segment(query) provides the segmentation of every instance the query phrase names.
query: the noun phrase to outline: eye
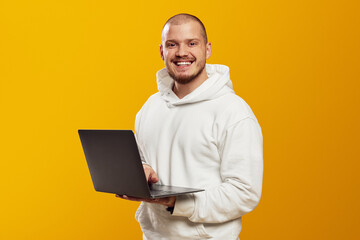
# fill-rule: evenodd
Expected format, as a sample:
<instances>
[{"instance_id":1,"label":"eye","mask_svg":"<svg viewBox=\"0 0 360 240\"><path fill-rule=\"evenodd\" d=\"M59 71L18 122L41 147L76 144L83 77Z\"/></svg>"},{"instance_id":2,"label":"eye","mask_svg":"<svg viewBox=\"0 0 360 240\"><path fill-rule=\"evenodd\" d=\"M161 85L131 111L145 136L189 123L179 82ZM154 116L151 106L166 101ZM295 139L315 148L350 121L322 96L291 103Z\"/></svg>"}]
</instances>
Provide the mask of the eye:
<instances>
[{"instance_id":1,"label":"eye","mask_svg":"<svg viewBox=\"0 0 360 240\"><path fill-rule=\"evenodd\" d=\"M196 42L190 42L189 45L191 46L195 46L196 44Z\"/></svg>"},{"instance_id":2,"label":"eye","mask_svg":"<svg viewBox=\"0 0 360 240\"><path fill-rule=\"evenodd\" d=\"M169 43L168 42L167 47L171 47L169 48L174 47L177 45L174 43Z\"/></svg>"}]
</instances>

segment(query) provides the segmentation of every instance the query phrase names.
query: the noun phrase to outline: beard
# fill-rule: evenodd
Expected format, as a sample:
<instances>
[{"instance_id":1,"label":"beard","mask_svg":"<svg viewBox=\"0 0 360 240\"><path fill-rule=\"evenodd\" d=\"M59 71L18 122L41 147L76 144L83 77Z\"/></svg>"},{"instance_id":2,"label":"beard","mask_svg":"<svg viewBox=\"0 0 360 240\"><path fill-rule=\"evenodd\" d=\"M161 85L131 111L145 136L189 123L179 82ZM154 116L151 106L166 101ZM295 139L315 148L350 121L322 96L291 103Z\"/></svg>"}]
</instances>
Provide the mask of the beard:
<instances>
[{"instance_id":1,"label":"beard","mask_svg":"<svg viewBox=\"0 0 360 240\"><path fill-rule=\"evenodd\" d=\"M199 69L198 70L198 71L191 75L183 75L179 74L177 75L172 71L170 71L167 69L168 74L172 77L174 81L180 84L187 84L191 82L195 79L204 71L206 65L205 61L203 64L199 63L201 64Z\"/></svg>"}]
</instances>

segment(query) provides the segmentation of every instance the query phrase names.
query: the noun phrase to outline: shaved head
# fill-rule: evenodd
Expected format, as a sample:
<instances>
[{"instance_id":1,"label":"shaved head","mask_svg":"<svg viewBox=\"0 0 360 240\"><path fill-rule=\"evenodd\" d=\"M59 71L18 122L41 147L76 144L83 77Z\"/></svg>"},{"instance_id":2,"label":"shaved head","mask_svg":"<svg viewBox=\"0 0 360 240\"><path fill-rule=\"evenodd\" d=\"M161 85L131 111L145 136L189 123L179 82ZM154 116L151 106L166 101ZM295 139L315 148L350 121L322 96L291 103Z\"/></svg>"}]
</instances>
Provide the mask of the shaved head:
<instances>
[{"instance_id":1,"label":"shaved head","mask_svg":"<svg viewBox=\"0 0 360 240\"><path fill-rule=\"evenodd\" d=\"M198 22L201 28L202 32L203 33L201 33L204 39L205 43L208 43L207 36L204 24L202 23L200 19L199 19L195 16L189 14L183 13L182 13L174 16L167 20L162 30L162 41L165 37L165 35L169 29L170 25L178 25L192 21Z\"/></svg>"}]
</instances>

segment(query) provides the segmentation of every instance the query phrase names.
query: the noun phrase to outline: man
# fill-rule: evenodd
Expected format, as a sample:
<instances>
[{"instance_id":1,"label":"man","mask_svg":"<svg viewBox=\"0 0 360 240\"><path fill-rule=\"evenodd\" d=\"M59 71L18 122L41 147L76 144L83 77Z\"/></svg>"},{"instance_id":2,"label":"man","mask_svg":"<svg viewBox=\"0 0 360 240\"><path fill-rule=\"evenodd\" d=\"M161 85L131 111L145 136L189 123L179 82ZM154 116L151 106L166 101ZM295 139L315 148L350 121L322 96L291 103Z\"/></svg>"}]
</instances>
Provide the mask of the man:
<instances>
[{"instance_id":1,"label":"man","mask_svg":"<svg viewBox=\"0 0 360 240\"><path fill-rule=\"evenodd\" d=\"M143 201L135 215L141 226L144 239L217 239L221 240L238 239L242 224L241 217L255 208L259 202L261 193L263 164L262 155L262 136L260 127L251 109L241 98L234 94L229 76L229 70L227 66L205 64L211 53L211 43L207 41L206 31L200 20L194 16L186 14L179 14L169 19L163 28L160 52L166 68L157 73L158 92L149 98L137 115L135 125L136 136L148 182L160 182L165 185L202 188L206 191L186 195L150 200L132 198L125 196L120 196L127 200Z\"/></svg>"}]
</instances>

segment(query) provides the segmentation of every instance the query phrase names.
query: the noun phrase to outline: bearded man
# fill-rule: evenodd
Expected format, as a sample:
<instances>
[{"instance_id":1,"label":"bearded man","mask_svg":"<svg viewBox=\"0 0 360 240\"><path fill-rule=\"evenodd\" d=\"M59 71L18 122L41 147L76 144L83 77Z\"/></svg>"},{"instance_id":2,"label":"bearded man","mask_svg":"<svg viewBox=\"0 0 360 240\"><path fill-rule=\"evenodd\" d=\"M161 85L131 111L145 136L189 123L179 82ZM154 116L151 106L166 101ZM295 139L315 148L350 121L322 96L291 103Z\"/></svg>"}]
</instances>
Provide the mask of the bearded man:
<instances>
[{"instance_id":1,"label":"bearded man","mask_svg":"<svg viewBox=\"0 0 360 240\"><path fill-rule=\"evenodd\" d=\"M135 214L143 232L143 239L151 240L168 239L214 239L225 240L238 239L242 224L242 216L251 211L258 205L261 196L263 167L262 133L256 117L246 102L234 93L227 66L206 64L206 60L211 56L211 44L208 40L204 25L197 17L187 14L179 14L170 18L163 27L162 34L161 57L166 67L157 73L157 81L159 92L151 96L136 116L135 131L146 177L150 183L160 182L161 184L205 189L205 191L172 197L151 200L119 196L127 200L143 201Z\"/></svg>"}]
</instances>

